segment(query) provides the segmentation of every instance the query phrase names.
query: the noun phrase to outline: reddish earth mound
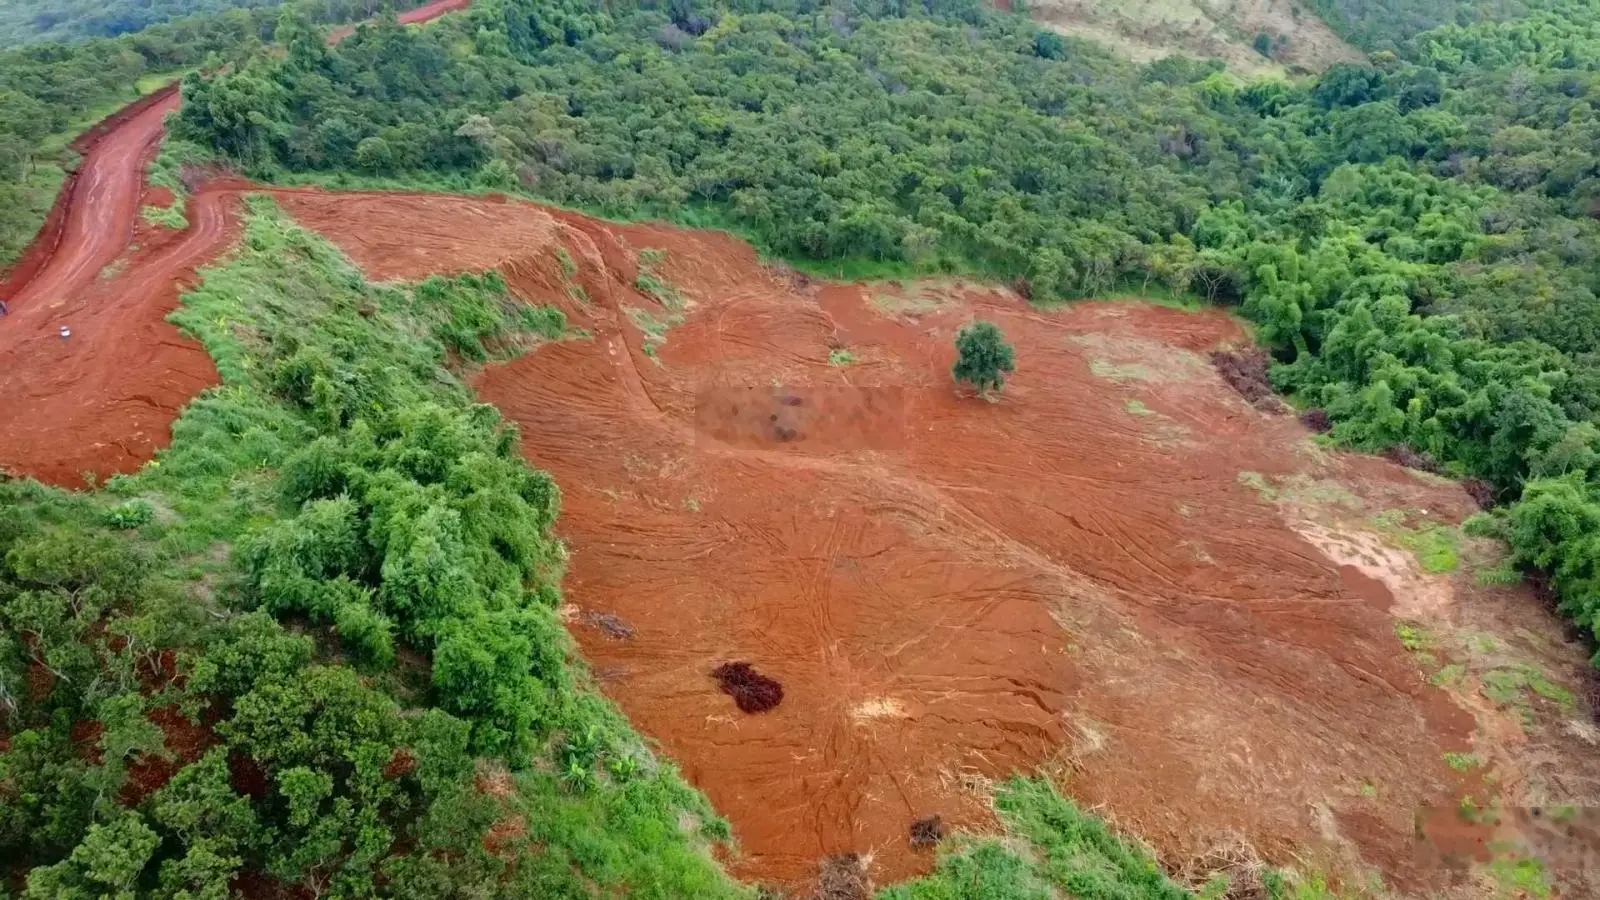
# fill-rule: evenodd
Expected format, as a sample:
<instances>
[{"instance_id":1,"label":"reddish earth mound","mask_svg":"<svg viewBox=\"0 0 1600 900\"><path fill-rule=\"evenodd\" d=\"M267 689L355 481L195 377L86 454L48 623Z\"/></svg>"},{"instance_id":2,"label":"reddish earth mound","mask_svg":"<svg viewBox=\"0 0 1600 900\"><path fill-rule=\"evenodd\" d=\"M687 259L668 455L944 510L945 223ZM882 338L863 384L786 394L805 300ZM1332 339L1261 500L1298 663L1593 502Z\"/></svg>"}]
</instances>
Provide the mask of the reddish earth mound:
<instances>
[{"instance_id":1,"label":"reddish earth mound","mask_svg":"<svg viewBox=\"0 0 1600 900\"><path fill-rule=\"evenodd\" d=\"M745 713L762 713L777 707L783 699L783 687L779 682L758 673L748 662L734 662L721 665L712 671L711 675L718 682L723 693L733 697L738 708Z\"/></svg>"},{"instance_id":2,"label":"reddish earth mound","mask_svg":"<svg viewBox=\"0 0 1600 900\"><path fill-rule=\"evenodd\" d=\"M1425 681L1396 641L1389 589L1310 543L1261 489L1290 478L1352 476L1394 502L1468 508L1459 489L1422 485L1386 462L1330 456L1312 447L1294 417L1262 415L1224 384L1205 354L1243 335L1226 316L1092 302L1045 314L1002 292L955 285L823 286L762 267L751 248L725 235L607 224L524 204L433 198L291 194L279 198L297 220L326 234L376 279L406 279L495 263L530 301L559 304L590 336L554 343L480 375L479 392L521 425L526 455L562 484L574 632L614 698L733 822L743 855L729 862L736 875L791 886L815 882L821 859L859 853L882 884L925 871L932 861L907 841L907 823L938 809L947 828L988 827L988 783L1042 765L1071 772L1068 789L1180 862L1241 838L1276 862L1312 855L1375 868L1402 885L1433 883L1418 857L1413 809L1454 809L1459 781L1440 754L1468 751L1473 719ZM956 330L976 315L996 322L1016 347L1019 373L996 404L958 396L948 379ZM705 672L727 659L759 660L763 673L790 688L782 705L759 717L733 715ZM643 250L666 252L652 268L681 294L666 306L637 287ZM582 613L620 616L633 634L620 642Z\"/></svg>"}]
</instances>

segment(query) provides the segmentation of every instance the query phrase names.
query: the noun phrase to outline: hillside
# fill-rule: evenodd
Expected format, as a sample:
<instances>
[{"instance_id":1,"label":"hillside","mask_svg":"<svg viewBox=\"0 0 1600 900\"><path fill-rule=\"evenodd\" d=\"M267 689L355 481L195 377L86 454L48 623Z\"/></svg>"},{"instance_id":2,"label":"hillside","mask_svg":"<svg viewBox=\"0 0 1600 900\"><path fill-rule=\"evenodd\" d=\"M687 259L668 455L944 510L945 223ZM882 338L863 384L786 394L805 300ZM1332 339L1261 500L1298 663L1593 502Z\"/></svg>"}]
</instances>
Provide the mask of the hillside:
<instances>
[{"instance_id":1,"label":"hillside","mask_svg":"<svg viewBox=\"0 0 1600 900\"><path fill-rule=\"evenodd\" d=\"M1600 67L1600 27L1589 0L1552 0L1515 22L1444 25L1304 78L1236 78L1183 54L1145 64L976 0L642 0L443 0L331 33L298 8L194 17L232 24L161 49L180 22L117 38L0 53L10 182L21 185L49 158L66 183L43 229L5 276L0 334L0 898L174 898L1037 900L1060 896L1151 900L1547 900L1600 896L1600 871L1570 861L1600 843L1600 656ZM83 119L169 66L183 79L85 132ZM970 334L986 334L1004 377L973 391ZM77 163L43 152L76 132Z\"/></svg>"},{"instance_id":2,"label":"hillside","mask_svg":"<svg viewBox=\"0 0 1600 900\"><path fill-rule=\"evenodd\" d=\"M1271 71L1320 71L1337 62L1357 60L1362 57L1298 0L1130 0L1116 3L1105 0L1031 0L1025 7L1035 20L1061 33L1097 41L1136 61L1149 61L1176 53L1224 60L1230 69L1243 74Z\"/></svg>"}]
</instances>

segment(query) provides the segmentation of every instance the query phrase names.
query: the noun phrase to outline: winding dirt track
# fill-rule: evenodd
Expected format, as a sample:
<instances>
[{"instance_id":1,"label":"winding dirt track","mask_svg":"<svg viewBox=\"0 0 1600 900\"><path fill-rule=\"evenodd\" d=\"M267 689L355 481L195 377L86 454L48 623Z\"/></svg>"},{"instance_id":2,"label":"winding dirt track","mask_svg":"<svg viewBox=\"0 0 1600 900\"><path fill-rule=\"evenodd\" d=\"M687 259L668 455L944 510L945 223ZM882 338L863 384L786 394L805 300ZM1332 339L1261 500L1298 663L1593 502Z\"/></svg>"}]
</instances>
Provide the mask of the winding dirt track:
<instances>
[{"instance_id":1,"label":"winding dirt track","mask_svg":"<svg viewBox=\"0 0 1600 900\"><path fill-rule=\"evenodd\" d=\"M165 321L198 268L224 252L237 234L232 192L201 193L189 206L190 228L180 234L145 225L138 215L143 203L163 198L145 196L143 175L163 135L165 117L179 107L176 84L113 115L73 144L83 156L39 236L0 283L0 298L7 302L11 315L0 319L0 470L68 486L135 470L170 441L170 424L183 404L218 380L214 365L202 348ZM439 0L400 15L402 23L420 23L466 7L471 0ZM347 28L329 37L336 41L354 32ZM70 328L70 339L59 338L62 325Z\"/></svg>"}]
</instances>

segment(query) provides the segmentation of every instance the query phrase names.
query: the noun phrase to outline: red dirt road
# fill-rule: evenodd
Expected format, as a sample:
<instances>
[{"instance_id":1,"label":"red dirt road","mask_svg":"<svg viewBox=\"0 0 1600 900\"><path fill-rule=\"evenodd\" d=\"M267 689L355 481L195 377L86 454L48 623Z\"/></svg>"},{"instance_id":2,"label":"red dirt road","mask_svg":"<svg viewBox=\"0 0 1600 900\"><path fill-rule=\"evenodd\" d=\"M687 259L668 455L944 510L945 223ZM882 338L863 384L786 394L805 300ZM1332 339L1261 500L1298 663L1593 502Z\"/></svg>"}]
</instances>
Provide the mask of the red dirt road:
<instances>
[{"instance_id":1,"label":"red dirt road","mask_svg":"<svg viewBox=\"0 0 1600 900\"><path fill-rule=\"evenodd\" d=\"M433 0L435 1L399 14L397 18L400 24L419 24L428 22L445 14L466 9L470 6L471 0ZM356 26L348 25L330 30L327 41L331 44L336 43L354 33Z\"/></svg>"},{"instance_id":2,"label":"red dirt road","mask_svg":"<svg viewBox=\"0 0 1600 900\"><path fill-rule=\"evenodd\" d=\"M145 225L139 219L144 171L157 149L166 115L178 109L179 96L175 85L126 108L89 131L74 145L83 155L77 171L64 186L44 229L0 284L0 295L12 312L0 320L0 471L66 486L82 486L87 475L97 478L135 470L170 441L170 424L185 403L218 379L213 363L201 348L164 320L199 267L222 254L235 238L231 196L224 193L203 194L189 205L190 228L180 235ZM423 22L466 7L470 0L440 0L401 15L402 22ZM59 338L62 325L71 329L71 339Z\"/></svg>"},{"instance_id":3,"label":"red dirt road","mask_svg":"<svg viewBox=\"0 0 1600 900\"><path fill-rule=\"evenodd\" d=\"M374 278L400 280L494 264L532 302L560 304L594 338L558 342L480 375L478 391L521 425L526 456L562 484L571 626L605 690L732 822L743 855L728 861L737 876L794 887L810 880L821 857L846 850L869 855L879 884L927 871L933 858L908 846L910 822L935 813L955 827L989 826L989 781L1043 766L1064 778L1067 791L1149 840L1174 864L1240 839L1277 863L1309 859L1338 873L1374 869L1406 890L1438 887L1443 874L1418 847L1414 810L1440 809L1442 835L1470 847L1479 836L1453 818L1463 782L1441 755L1474 749L1475 717L1426 681L1393 636L1398 609L1418 602L1409 582L1400 596L1311 540L1309 520L1251 486L1256 479L1287 497L1344 498L1347 483L1371 493L1376 508L1405 505L1466 514L1467 498L1451 485L1426 485L1384 462L1312 452L1297 422L1256 412L1221 383L1202 353L1242 334L1226 317L1104 303L1038 313L1006 293L956 287L816 286L763 269L749 247L724 235L606 224L529 205L446 198L293 193L278 200L301 223L328 236ZM955 395L948 380L954 331L975 314L996 321L1016 344L1021 371L998 404ZM755 716L741 713L710 673L738 660L783 683L782 704ZM682 310L667 309L635 289L640 250L666 250L662 275L686 295ZM566 277L557 247L577 265Z\"/></svg>"},{"instance_id":4,"label":"red dirt road","mask_svg":"<svg viewBox=\"0 0 1600 900\"><path fill-rule=\"evenodd\" d=\"M170 424L180 406L218 379L209 355L164 320L196 266L221 253L233 236L223 204L193 204L191 229L180 238L140 224L142 173L161 137L164 117L178 107L178 93L172 88L156 102L119 121L88 149L72 185L56 242L42 263L22 281L5 292L11 314L0 320L0 468L60 485L80 485L86 472L100 476L134 470L168 442ZM137 223L146 246L133 247ZM65 325L72 337L63 341L57 333Z\"/></svg>"}]
</instances>

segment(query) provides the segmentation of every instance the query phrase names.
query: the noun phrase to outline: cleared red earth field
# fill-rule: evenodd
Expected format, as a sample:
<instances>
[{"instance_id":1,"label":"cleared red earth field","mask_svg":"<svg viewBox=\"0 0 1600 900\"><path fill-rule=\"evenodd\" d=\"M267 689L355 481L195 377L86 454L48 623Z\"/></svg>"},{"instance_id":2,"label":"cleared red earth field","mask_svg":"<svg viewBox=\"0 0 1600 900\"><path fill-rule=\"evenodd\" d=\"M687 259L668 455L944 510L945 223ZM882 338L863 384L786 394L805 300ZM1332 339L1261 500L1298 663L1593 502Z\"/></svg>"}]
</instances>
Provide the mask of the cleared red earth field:
<instances>
[{"instance_id":1,"label":"cleared red earth field","mask_svg":"<svg viewBox=\"0 0 1600 900\"><path fill-rule=\"evenodd\" d=\"M1189 312L1131 303L1084 303L1046 312L999 290L959 283L828 285L762 263L750 247L724 234L606 223L517 201L271 190L292 218L332 240L375 280L497 268L528 302L560 306L583 333L474 374L475 389L521 426L525 455L562 485L569 624L602 687L732 822L740 851L726 861L736 876L792 888L806 884L829 853L861 852L879 885L930 870L934 857L907 840L912 821L938 814L949 827L990 829L989 786L1016 771L1045 771L1072 797L1149 842L1175 871L1268 861L1328 871L1347 886L1377 875L1404 893L1494 897L1495 885L1466 869L1506 837L1552 847L1532 808L1596 806L1600 772L1583 652L1527 588L1479 585L1502 551L1455 528L1475 508L1458 485L1318 445L1292 416L1257 410L1222 382L1206 355L1248 337L1221 311ZM59 215L9 281L12 315L0 321L0 468L59 484L136 469L170 440L170 422L217 374L202 349L164 321L183 289L236 240L239 184L214 184L189 197L185 232L134 224L140 203L166 203L141 187L168 100L158 99L97 136ZM995 403L956 392L949 377L955 331L976 316L995 321L1017 347L1018 373ZM1455 563L1426 573L1413 552L1427 540L1447 543ZM1503 808L1496 825L1461 816L1462 801ZM1556 869L1585 897L1584 873Z\"/></svg>"},{"instance_id":2,"label":"cleared red earth field","mask_svg":"<svg viewBox=\"0 0 1600 900\"><path fill-rule=\"evenodd\" d=\"M1352 883L1372 871L1407 891L1481 892L1461 868L1528 824L1509 811L1498 830L1461 821L1461 797L1510 807L1591 798L1597 772L1580 708L1529 696L1525 710L1485 702L1474 678L1505 666L1531 666L1579 689L1583 656L1524 589L1480 588L1471 576L1499 551L1463 537L1457 573L1427 575L1397 541L1458 522L1476 508L1458 486L1378 460L1323 450L1291 416L1259 412L1222 383L1204 354L1246 337L1226 315L1104 302L1039 312L1007 292L959 284L827 285L763 265L747 245L722 234L608 224L527 204L444 198L295 192L277 197L295 219L330 238L379 281L493 266L530 302L559 305L589 336L550 344L477 376L477 390L521 426L526 456L563 486L570 626L605 689L732 821L742 854L728 861L738 876L794 887L811 879L821 858L844 850L867 854L880 885L928 870L932 856L908 845L910 822L936 813L957 827L987 828L990 781L1043 766L1076 798L1153 843L1174 866L1218 852L1324 867ZM955 330L977 315L996 322L1016 345L1019 371L998 403L956 393L949 377ZM712 676L720 665L741 662L782 686L777 707L747 714ZM1428 635L1427 653L1408 651L1397 633ZM1493 654L1469 649L1477 634L1499 634ZM1463 771L1448 762L1471 753L1482 765Z\"/></svg>"}]
</instances>

